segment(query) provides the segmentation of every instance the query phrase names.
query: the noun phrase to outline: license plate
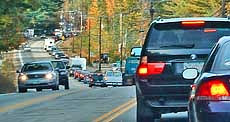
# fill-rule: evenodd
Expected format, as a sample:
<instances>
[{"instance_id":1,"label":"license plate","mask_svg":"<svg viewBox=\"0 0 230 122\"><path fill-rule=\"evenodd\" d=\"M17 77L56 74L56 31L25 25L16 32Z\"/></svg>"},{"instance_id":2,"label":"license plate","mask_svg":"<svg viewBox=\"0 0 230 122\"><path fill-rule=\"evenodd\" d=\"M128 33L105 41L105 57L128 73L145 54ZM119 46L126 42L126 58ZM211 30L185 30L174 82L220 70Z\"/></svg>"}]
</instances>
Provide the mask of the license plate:
<instances>
[{"instance_id":1,"label":"license plate","mask_svg":"<svg viewBox=\"0 0 230 122\"><path fill-rule=\"evenodd\" d=\"M184 69L192 68L196 68L199 72L202 70L204 63L205 62L191 62L193 63L189 62L191 63L184 63Z\"/></svg>"}]
</instances>

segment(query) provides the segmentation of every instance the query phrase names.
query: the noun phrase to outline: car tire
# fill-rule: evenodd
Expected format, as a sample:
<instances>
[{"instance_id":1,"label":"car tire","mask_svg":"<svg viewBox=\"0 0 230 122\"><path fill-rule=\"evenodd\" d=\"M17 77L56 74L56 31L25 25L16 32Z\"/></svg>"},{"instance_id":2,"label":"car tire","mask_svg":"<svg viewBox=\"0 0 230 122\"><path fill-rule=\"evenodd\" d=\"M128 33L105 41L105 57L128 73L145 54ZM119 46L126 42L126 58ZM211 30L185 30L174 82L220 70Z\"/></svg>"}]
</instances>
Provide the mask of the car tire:
<instances>
[{"instance_id":1,"label":"car tire","mask_svg":"<svg viewBox=\"0 0 230 122\"><path fill-rule=\"evenodd\" d=\"M69 81L68 81L66 82L65 83L65 90L71 89L69 87Z\"/></svg>"},{"instance_id":2,"label":"car tire","mask_svg":"<svg viewBox=\"0 0 230 122\"><path fill-rule=\"evenodd\" d=\"M18 91L19 89L19 93L23 93L27 92L27 89L25 88L19 88Z\"/></svg>"},{"instance_id":3,"label":"car tire","mask_svg":"<svg viewBox=\"0 0 230 122\"><path fill-rule=\"evenodd\" d=\"M146 105L143 98L141 98L141 97L138 93L137 91L137 122L153 122L157 119L160 119L161 118L161 114L156 112L154 112L154 110Z\"/></svg>"},{"instance_id":4,"label":"car tire","mask_svg":"<svg viewBox=\"0 0 230 122\"><path fill-rule=\"evenodd\" d=\"M59 90L59 85L55 86L51 89L54 90Z\"/></svg>"},{"instance_id":5,"label":"car tire","mask_svg":"<svg viewBox=\"0 0 230 122\"><path fill-rule=\"evenodd\" d=\"M37 88L36 90L37 92L41 92L43 90L41 88Z\"/></svg>"}]
</instances>

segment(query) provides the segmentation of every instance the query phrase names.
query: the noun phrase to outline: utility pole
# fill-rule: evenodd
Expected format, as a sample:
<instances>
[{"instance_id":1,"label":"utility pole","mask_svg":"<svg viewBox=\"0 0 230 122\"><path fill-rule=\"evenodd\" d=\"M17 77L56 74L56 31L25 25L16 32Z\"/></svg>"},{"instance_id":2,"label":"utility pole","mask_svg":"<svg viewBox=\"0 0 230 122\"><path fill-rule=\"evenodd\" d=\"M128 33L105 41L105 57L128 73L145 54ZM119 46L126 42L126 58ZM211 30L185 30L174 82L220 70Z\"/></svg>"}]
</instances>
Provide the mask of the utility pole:
<instances>
[{"instance_id":1,"label":"utility pole","mask_svg":"<svg viewBox=\"0 0 230 122\"><path fill-rule=\"evenodd\" d=\"M226 1L224 0L222 0L221 12L221 16L223 17L227 17L225 15L225 9Z\"/></svg>"},{"instance_id":2,"label":"utility pole","mask_svg":"<svg viewBox=\"0 0 230 122\"><path fill-rule=\"evenodd\" d=\"M153 20L153 15L155 11L153 6L153 2L151 2L150 4L150 8L149 12L150 10L151 21L150 24Z\"/></svg>"},{"instance_id":3,"label":"utility pole","mask_svg":"<svg viewBox=\"0 0 230 122\"><path fill-rule=\"evenodd\" d=\"M82 36L81 34L80 46L80 59L82 56Z\"/></svg>"},{"instance_id":4,"label":"utility pole","mask_svg":"<svg viewBox=\"0 0 230 122\"><path fill-rule=\"evenodd\" d=\"M75 39L73 33L72 35L72 56L73 56L75 45L75 40L74 42Z\"/></svg>"},{"instance_id":5,"label":"utility pole","mask_svg":"<svg viewBox=\"0 0 230 122\"><path fill-rule=\"evenodd\" d=\"M121 45L120 49L121 47L120 58L120 70L122 73L122 68L123 54L123 36L122 38L123 34L123 23L122 25L123 19L123 15L121 12L120 17L120 39Z\"/></svg>"},{"instance_id":6,"label":"utility pole","mask_svg":"<svg viewBox=\"0 0 230 122\"><path fill-rule=\"evenodd\" d=\"M88 25L89 29L88 32L89 30L88 39L89 39L88 42L89 40L88 45L88 63L91 64L91 55L90 51L91 43L90 44L91 40L90 35L91 31L90 33L91 29L91 26L90 28L91 24L91 20L89 19L88 23L89 27Z\"/></svg>"},{"instance_id":7,"label":"utility pole","mask_svg":"<svg viewBox=\"0 0 230 122\"><path fill-rule=\"evenodd\" d=\"M100 22L99 27L100 25L99 30L99 71L101 71L101 39L102 33L101 35L102 31L102 26L101 28L102 22L102 18L101 16L99 20Z\"/></svg>"}]
</instances>

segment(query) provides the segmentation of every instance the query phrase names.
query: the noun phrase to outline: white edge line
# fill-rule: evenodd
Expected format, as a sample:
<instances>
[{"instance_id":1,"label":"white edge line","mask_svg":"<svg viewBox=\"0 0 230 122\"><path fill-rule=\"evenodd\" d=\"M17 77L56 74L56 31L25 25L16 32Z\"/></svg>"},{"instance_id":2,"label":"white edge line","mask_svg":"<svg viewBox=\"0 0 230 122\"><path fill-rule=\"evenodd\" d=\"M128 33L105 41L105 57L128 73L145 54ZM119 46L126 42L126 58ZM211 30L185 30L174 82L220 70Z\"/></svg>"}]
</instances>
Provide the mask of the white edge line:
<instances>
[{"instance_id":1,"label":"white edge line","mask_svg":"<svg viewBox=\"0 0 230 122\"><path fill-rule=\"evenodd\" d=\"M22 67L24 63L22 58L21 51L20 49L19 52L20 53L18 53L21 65Z\"/></svg>"}]
</instances>

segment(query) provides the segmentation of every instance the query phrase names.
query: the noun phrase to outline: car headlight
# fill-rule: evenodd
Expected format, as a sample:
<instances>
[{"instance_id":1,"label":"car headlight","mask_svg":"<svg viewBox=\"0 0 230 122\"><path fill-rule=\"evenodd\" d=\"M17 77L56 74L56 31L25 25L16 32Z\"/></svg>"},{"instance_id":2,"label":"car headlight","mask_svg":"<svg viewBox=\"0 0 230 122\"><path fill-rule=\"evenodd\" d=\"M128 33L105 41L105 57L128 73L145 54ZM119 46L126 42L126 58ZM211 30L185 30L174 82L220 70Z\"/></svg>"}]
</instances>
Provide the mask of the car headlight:
<instances>
[{"instance_id":1,"label":"car headlight","mask_svg":"<svg viewBox=\"0 0 230 122\"><path fill-rule=\"evenodd\" d=\"M21 81L25 81L29 79L28 78L26 74L21 74L19 77L19 78Z\"/></svg>"},{"instance_id":2,"label":"car headlight","mask_svg":"<svg viewBox=\"0 0 230 122\"><path fill-rule=\"evenodd\" d=\"M107 81L109 79L106 77L104 77L104 80Z\"/></svg>"},{"instance_id":3,"label":"car headlight","mask_svg":"<svg viewBox=\"0 0 230 122\"><path fill-rule=\"evenodd\" d=\"M73 73L72 69L70 72L71 73Z\"/></svg>"},{"instance_id":4,"label":"car headlight","mask_svg":"<svg viewBox=\"0 0 230 122\"><path fill-rule=\"evenodd\" d=\"M45 75L45 78L49 80L51 80L53 78L53 74L51 73L49 73Z\"/></svg>"}]
</instances>

